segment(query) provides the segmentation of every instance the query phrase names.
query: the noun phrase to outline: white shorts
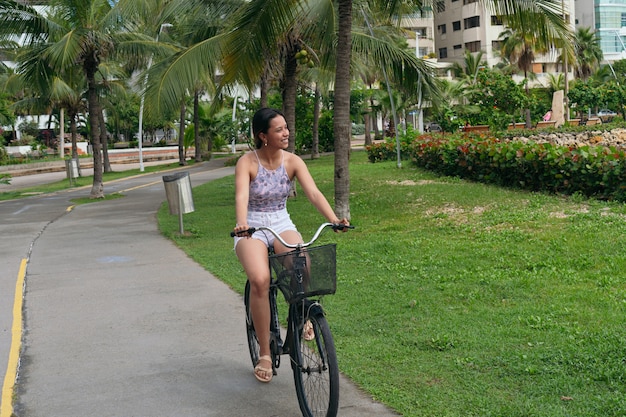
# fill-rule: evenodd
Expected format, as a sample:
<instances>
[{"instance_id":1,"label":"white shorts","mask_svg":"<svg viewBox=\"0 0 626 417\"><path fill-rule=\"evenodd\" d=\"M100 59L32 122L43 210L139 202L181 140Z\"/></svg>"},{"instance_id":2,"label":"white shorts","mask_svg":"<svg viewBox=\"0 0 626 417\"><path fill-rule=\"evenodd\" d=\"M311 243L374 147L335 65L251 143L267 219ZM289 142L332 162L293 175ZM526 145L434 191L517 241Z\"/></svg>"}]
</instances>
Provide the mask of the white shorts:
<instances>
[{"instance_id":1,"label":"white shorts","mask_svg":"<svg viewBox=\"0 0 626 417\"><path fill-rule=\"evenodd\" d=\"M297 231L296 227L292 221L289 214L286 209L274 212L248 212L248 226L253 227L258 227L262 226L269 227L273 229L280 234L286 231ZM273 246L275 237L270 231L256 231L250 238L261 240L268 248ZM234 248L240 239L246 239L246 237L242 237L234 236Z\"/></svg>"}]
</instances>

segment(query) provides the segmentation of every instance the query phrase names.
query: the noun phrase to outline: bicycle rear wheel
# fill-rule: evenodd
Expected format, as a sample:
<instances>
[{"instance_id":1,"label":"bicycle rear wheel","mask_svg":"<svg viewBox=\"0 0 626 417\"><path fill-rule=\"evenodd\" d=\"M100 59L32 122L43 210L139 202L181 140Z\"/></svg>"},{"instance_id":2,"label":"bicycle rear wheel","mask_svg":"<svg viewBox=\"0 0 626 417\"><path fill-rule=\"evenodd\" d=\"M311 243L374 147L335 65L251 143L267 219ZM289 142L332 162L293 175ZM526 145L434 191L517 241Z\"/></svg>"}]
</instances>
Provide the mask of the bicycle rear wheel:
<instances>
[{"instance_id":1,"label":"bicycle rear wheel","mask_svg":"<svg viewBox=\"0 0 626 417\"><path fill-rule=\"evenodd\" d=\"M252 366L255 367L259 360L260 348L257 336L255 331L250 308L250 282L246 281L244 296L245 309L246 327L246 331Z\"/></svg>"},{"instance_id":2,"label":"bicycle rear wheel","mask_svg":"<svg viewBox=\"0 0 626 417\"><path fill-rule=\"evenodd\" d=\"M308 318L313 328L314 336L312 340L305 340L305 332L298 328L293 339L292 365L298 401L304 417L335 417L338 411L339 393L339 374L336 353L333 339L327 322L323 314L316 314Z\"/></svg>"}]
</instances>

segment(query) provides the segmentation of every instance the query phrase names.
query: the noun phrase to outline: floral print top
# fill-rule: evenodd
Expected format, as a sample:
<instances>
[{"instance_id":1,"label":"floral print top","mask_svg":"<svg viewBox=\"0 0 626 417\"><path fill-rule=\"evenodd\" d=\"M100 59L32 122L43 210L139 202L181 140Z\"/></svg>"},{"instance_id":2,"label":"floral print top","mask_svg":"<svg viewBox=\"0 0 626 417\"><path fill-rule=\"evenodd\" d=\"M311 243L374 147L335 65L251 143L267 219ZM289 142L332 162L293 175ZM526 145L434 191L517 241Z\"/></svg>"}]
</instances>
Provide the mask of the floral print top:
<instances>
[{"instance_id":1,"label":"floral print top","mask_svg":"<svg viewBox=\"0 0 626 417\"><path fill-rule=\"evenodd\" d=\"M275 170L267 170L261 163L255 150L255 155L259 163L258 171L256 177L251 181L249 197L248 210L254 212L273 212L285 209L287 199L291 189L291 182L284 166L284 155L280 166Z\"/></svg>"}]
</instances>

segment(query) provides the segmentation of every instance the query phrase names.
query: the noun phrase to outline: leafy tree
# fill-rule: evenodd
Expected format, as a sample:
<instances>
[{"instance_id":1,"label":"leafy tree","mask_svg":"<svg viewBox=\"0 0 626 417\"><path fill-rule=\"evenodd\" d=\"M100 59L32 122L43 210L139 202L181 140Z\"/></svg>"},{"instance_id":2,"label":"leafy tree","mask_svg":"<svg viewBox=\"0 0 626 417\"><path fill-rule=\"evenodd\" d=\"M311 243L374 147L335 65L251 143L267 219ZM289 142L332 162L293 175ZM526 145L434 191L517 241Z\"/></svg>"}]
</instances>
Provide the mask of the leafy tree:
<instances>
[{"instance_id":1,"label":"leafy tree","mask_svg":"<svg viewBox=\"0 0 626 417\"><path fill-rule=\"evenodd\" d=\"M476 105L480 108L480 113L471 116L469 120L476 120L480 122L488 124L497 130L504 130L509 123L517 122L520 114L523 109L528 106L528 99L521 87L517 84L509 77L497 71L489 70L479 71L476 80L476 88L471 90L469 96L470 102Z\"/></svg>"},{"instance_id":2,"label":"leafy tree","mask_svg":"<svg viewBox=\"0 0 626 417\"><path fill-rule=\"evenodd\" d=\"M41 14L35 9L15 1L3 0L0 4L0 25L2 34L22 35L26 48L39 51L49 68L56 73L62 73L72 67L81 68L86 84L89 120L89 132L93 148L94 170L93 184L90 194L90 198L104 198L102 177L103 169L99 114L101 110L98 89L98 75L103 63L114 56L146 56L154 43L151 38L134 31L133 22L124 19L124 11L128 9L136 10L143 2L122 0L114 5L109 0L55 0L50 2L49 14ZM23 71L35 71L35 67L22 67Z\"/></svg>"},{"instance_id":3,"label":"leafy tree","mask_svg":"<svg viewBox=\"0 0 626 417\"><path fill-rule=\"evenodd\" d=\"M568 100L575 106L579 118L582 118L585 113L590 109L595 109L600 104L599 100L600 94L598 88L594 86L593 82L589 80L584 81L579 79L568 92Z\"/></svg>"},{"instance_id":4,"label":"leafy tree","mask_svg":"<svg viewBox=\"0 0 626 417\"><path fill-rule=\"evenodd\" d=\"M525 80L525 88L527 96L530 97L530 94L528 81L529 75L535 75L531 72L536 53L544 53L548 51L548 44L537 39L536 34L524 29L517 30L513 29L506 29L500 36L503 40L501 53L508 58L511 62L516 64L523 73ZM526 127L531 128L531 116L530 107L526 111Z\"/></svg>"}]
</instances>

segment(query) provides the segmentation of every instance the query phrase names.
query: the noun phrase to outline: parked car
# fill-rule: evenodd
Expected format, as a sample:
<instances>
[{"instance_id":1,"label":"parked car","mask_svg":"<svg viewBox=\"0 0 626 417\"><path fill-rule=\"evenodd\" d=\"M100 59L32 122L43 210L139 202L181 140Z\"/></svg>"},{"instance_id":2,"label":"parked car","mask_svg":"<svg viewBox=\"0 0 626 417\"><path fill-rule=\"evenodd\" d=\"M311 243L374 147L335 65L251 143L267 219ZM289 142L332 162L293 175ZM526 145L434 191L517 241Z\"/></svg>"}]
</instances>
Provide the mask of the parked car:
<instances>
[{"instance_id":1,"label":"parked car","mask_svg":"<svg viewBox=\"0 0 626 417\"><path fill-rule=\"evenodd\" d=\"M609 109L601 109L597 114L597 118L599 118L602 122L606 123L611 122L614 117L617 116L617 113Z\"/></svg>"},{"instance_id":2,"label":"parked car","mask_svg":"<svg viewBox=\"0 0 626 417\"><path fill-rule=\"evenodd\" d=\"M611 110L607 109L603 109L598 112L598 116L601 117L607 116L611 116L613 117L617 115L617 113Z\"/></svg>"},{"instance_id":3,"label":"parked car","mask_svg":"<svg viewBox=\"0 0 626 417\"><path fill-rule=\"evenodd\" d=\"M439 124L432 122L428 124L427 124L425 128L426 132L441 132L442 130L441 126Z\"/></svg>"}]
</instances>

